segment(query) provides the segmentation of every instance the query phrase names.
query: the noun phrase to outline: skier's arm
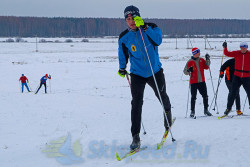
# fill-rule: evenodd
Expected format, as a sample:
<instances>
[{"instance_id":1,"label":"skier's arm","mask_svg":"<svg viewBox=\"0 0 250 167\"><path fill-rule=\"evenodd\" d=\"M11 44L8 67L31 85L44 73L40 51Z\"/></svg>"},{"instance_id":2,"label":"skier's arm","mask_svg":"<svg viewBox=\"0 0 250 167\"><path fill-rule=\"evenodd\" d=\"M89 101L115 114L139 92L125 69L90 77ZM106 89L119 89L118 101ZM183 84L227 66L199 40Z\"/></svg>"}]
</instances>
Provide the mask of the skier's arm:
<instances>
[{"instance_id":1,"label":"skier's arm","mask_svg":"<svg viewBox=\"0 0 250 167\"><path fill-rule=\"evenodd\" d=\"M148 26L147 30L145 32L149 38L150 41L153 42L154 45L159 46L162 42L162 36L160 28L158 28L156 24L150 23L146 25L148 25Z\"/></svg>"},{"instance_id":2,"label":"skier's arm","mask_svg":"<svg viewBox=\"0 0 250 167\"><path fill-rule=\"evenodd\" d=\"M226 68L230 66L230 61L231 59L227 61L221 66L220 71L223 72L227 69Z\"/></svg>"},{"instance_id":3,"label":"skier's arm","mask_svg":"<svg viewBox=\"0 0 250 167\"><path fill-rule=\"evenodd\" d=\"M128 49L125 45L125 44L121 42L123 41L119 39L119 46L118 50L119 64L119 69L124 69L122 70L126 69L126 67L128 60L129 55L128 50Z\"/></svg>"},{"instance_id":4,"label":"skier's arm","mask_svg":"<svg viewBox=\"0 0 250 167\"><path fill-rule=\"evenodd\" d=\"M205 59L201 58L203 65L204 69L209 69L210 63L211 63L209 59L207 60L203 60Z\"/></svg>"},{"instance_id":5,"label":"skier's arm","mask_svg":"<svg viewBox=\"0 0 250 167\"><path fill-rule=\"evenodd\" d=\"M224 54L228 57L236 57L238 55L238 51L229 52L227 49L228 48L224 48Z\"/></svg>"},{"instance_id":6,"label":"skier's arm","mask_svg":"<svg viewBox=\"0 0 250 167\"><path fill-rule=\"evenodd\" d=\"M184 68L183 72L184 72L185 75L189 75L188 68L188 62L187 62L185 67Z\"/></svg>"},{"instance_id":7,"label":"skier's arm","mask_svg":"<svg viewBox=\"0 0 250 167\"><path fill-rule=\"evenodd\" d=\"M207 69L208 69L211 63L210 59L208 59L205 61L205 65Z\"/></svg>"}]
</instances>

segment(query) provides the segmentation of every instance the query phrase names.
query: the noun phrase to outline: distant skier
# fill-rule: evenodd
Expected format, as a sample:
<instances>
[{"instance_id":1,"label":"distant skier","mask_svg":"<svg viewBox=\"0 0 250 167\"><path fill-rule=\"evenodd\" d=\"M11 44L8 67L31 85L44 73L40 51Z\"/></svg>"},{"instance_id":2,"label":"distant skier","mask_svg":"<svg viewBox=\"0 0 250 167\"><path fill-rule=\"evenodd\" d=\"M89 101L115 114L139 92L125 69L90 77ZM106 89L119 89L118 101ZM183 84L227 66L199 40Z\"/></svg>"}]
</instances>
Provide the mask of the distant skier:
<instances>
[{"instance_id":1,"label":"distant skier","mask_svg":"<svg viewBox=\"0 0 250 167\"><path fill-rule=\"evenodd\" d=\"M204 71L205 70L209 69L210 63L210 58L209 54L206 54L205 56L206 60L205 60L202 58L200 58L200 49L196 48L193 48L192 51L193 56L191 58L186 64L183 71L185 75L190 75L191 93L191 112L190 117L192 117L192 119L195 115L195 107L197 92L198 89L203 98L204 110L204 114L208 116L212 116L212 115L208 110L208 102L207 87L206 87Z\"/></svg>"},{"instance_id":2,"label":"distant skier","mask_svg":"<svg viewBox=\"0 0 250 167\"><path fill-rule=\"evenodd\" d=\"M156 24L152 23L144 23L143 19L140 16L139 9L134 6L129 6L125 8L124 13L125 19L128 27L125 31L120 34L119 39L119 46L118 50L119 60L119 69L118 73L122 78L129 73L125 70L129 59L130 61L131 90L132 98L131 120L132 124L131 129L133 140L130 146L131 150L135 150L140 148L140 139L139 135L141 127L141 119L143 100L144 89L147 83L153 90L159 100L157 89L152 74L146 52L143 46L144 46L140 33L139 28L141 29L146 46L148 46L147 50L149 54L153 69L162 100L169 124L172 125L171 106L169 98L166 92L166 84L161 62L160 61L158 51L158 47L162 42L162 36L161 31ZM166 131L170 130L165 119L164 118L164 123Z\"/></svg>"},{"instance_id":3,"label":"distant skier","mask_svg":"<svg viewBox=\"0 0 250 167\"><path fill-rule=\"evenodd\" d=\"M227 108L225 112L223 113L226 115L228 115L231 110L233 104L236 97L241 86L242 85L246 92L248 97L249 103L250 105L250 53L248 50L248 44L245 42L240 43L240 50L229 52L227 49L227 42L224 42L222 46L223 46L224 50L224 54L229 57L234 57L235 59L235 68L234 77L232 83L232 89L230 93L229 92L229 96L227 104Z\"/></svg>"},{"instance_id":4,"label":"distant skier","mask_svg":"<svg viewBox=\"0 0 250 167\"><path fill-rule=\"evenodd\" d=\"M19 83L21 80L22 92L23 93L24 86L27 88L28 92L31 92L29 89L28 85L26 84L29 83L28 79L23 73L19 80Z\"/></svg>"},{"instance_id":5,"label":"distant skier","mask_svg":"<svg viewBox=\"0 0 250 167\"><path fill-rule=\"evenodd\" d=\"M45 93L47 93L47 87L46 83L47 79L51 79L51 75L45 74L45 76L43 76L40 80L40 85L35 94L37 94L40 89L42 86L43 84L45 88Z\"/></svg>"},{"instance_id":6,"label":"distant skier","mask_svg":"<svg viewBox=\"0 0 250 167\"><path fill-rule=\"evenodd\" d=\"M235 69L235 59L233 59L235 58L227 60L221 67L220 70L220 78L223 78L224 76L224 71L226 71L225 80L225 82L227 86L228 90L229 88L228 100L229 98L230 92L232 92L232 83L234 75ZM242 114L241 109L240 98L239 89L236 94L236 100L235 98L236 105L236 109L237 115L242 115L243 113Z\"/></svg>"}]
</instances>

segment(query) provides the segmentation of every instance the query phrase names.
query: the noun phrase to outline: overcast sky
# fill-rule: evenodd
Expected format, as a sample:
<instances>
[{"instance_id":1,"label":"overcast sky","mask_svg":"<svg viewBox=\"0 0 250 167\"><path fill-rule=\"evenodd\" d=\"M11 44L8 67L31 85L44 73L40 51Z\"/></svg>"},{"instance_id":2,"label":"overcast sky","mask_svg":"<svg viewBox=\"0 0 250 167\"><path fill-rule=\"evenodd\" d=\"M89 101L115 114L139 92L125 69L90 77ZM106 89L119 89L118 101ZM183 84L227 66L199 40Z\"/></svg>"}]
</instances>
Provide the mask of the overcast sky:
<instances>
[{"instance_id":1,"label":"overcast sky","mask_svg":"<svg viewBox=\"0 0 250 167\"><path fill-rule=\"evenodd\" d=\"M140 10L141 16L145 18L166 18L189 19L217 18L236 19L250 19L249 11L250 9L250 0L0 0L0 16L32 16L59 17L100 17L119 18L123 18L123 12L125 7L129 5L133 5L137 6Z\"/></svg>"}]
</instances>

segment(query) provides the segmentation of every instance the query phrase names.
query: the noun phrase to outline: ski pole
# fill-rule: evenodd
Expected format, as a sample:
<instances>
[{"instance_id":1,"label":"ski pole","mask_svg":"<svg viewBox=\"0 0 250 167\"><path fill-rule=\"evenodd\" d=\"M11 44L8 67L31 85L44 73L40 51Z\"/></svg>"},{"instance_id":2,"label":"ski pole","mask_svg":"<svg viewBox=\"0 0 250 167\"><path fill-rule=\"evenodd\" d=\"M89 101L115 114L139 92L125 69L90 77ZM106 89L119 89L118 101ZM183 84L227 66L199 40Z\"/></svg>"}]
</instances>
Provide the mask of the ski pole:
<instances>
[{"instance_id":1,"label":"ski pole","mask_svg":"<svg viewBox=\"0 0 250 167\"><path fill-rule=\"evenodd\" d=\"M189 83L188 95L187 106L186 113L186 117L184 118L187 118L188 109L189 99L189 95L191 84Z\"/></svg>"},{"instance_id":2,"label":"ski pole","mask_svg":"<svg viewBox=\"0 0 250 167\"><path fill-rule=\"evenodd\" d=\"M51 79L49 79L49 82L50 92L51 94Z\"/></svg>"},{"instance_id":3,"label":"ski pole","mask_svg":"<svg viewBox=\"0 0 250 167\"><path fill-rule=\"evenodd\" d=\"M212 106L215 99L217 99L218 89L221 82L221 80L218 80L217 89L212 101L210 107L209 106L209 111L210 111ZM220 78L219 77L219 79L220 79Z\"/></svg>"},{"instance_id":4,"label":"ski pole","mask_svg":"<svg viewBox=\"0 0 250 167\"><path fill-rule=\"evenodd\" d=\"M222 79L219 77L217 87L215 95L214 93L214 98L213 99L210 107L209 110L209 112L213 103L214 100L215 102L215 104L213 109L215 112L215 106L217 106L217 102L218 92L219 87ZM217 113L215 114L219 114L218 107L217 108Z\"/></svg>"},{"instance_id":5,"label":"ski pole","mask_svg":"<svg viewBox=\"0 0 250 167\"><path fill-rule=\"evenodd\" d=\"M248 96L246 96L246 97L243 109L243 114L244 112L244 111L246 103Z\"/></svg>"},{"instance_id":6,"label":"ski pole","mask_svg":"<svg viewBox=\"0 0 250 167\"><path fill-rule=\"evenodd\" d=\"M216 93L216 96L214 96L215 98L215 104L217 107L217 113L215 114L219 114L217 103L217 97L218 91ZM224 51L225 48L223 48L223 52L222 56L221 65L221 67L223 63ZM218 88L221 81L219 77L218 81L217 90L219 89ZM215 112L215 105L213 109ZM226 40L225 41L226 43ZM212 103L211 104L212 106Z\"/></svg>"},{"instance_id":7,"label":"ski pole","mask_svg":"<svg viewBox=\"0 0 250 167\"><path fill-rule=\"evenodd\" d=\"M129 79L129 75L128 77L129 74L126 74L126 77L129 84L131 90L131 83ZM141 119L141 123L144 131L143 134L146 135L146 132L142 121Z\"/></svg>"},{"instance_id":8,"label":"ski pole","mask_svg":"<svg viewBox=\"0 0 250 167\"><path fill-rule=\"evenodd\" d=\"M210 66L209 68L210 76L213 90L214 96L215 94L215 92L213 83L211 71ZM218 107L216 102L215 100L215 105L217 109L217 113L215 114L219 114ZM215 108L214 109L215 111Z\"/></svg>"},{"instance_id":9,"label":"ski pole","mask_svg":"<svg viewBox=\"0 0 250 167\"><path fill-rule=\"evenodd\" d=\"M40 87L40 83L35 90L36 90L35 93L35 94L38 93L38 88Z\"/></svg>"},{"instance_id":10,"label":"ski pole","mask_svg":"<svg viewBox=\"0 0 250 167\"><path fill-rule=\"evenodd\" d=\"M139 31L142 39L145 50L145 51L147 55L148 60L152 74L156 87L160 101L161 105L163 109L163 113L165 117L165 119L168 125L168 127L170 127L169 120L168 122L166 111L165 113L165 108L164 108L162 99L160 93L157 83L153 70L151 62L148 54L147 47L146 47L142 32L141 33L141 29L139 26ZM172 138L172 142L176 141L175 140L173 137L172 133L171 128L169 128L169 132L170 132Z\"/></svg>"},{"instance_id":11,"label":"ski pole","mask_svg":"<svg viewBox=\"0 0 250 167\"><path fill-rule=\"evenodd\" d=\"M129 79L129 75L128 77L129 74L126 74L126 77L130 87L131 89L131 84Z\"/></svg>"},{"instance_id":12,"label":"ski pole","mask_svg":"<svg viewBox=\"0 0 250 167\"><path fill-rule=\"evenodd\" d=\"M32 90L30 86L29 83L27 83L30 90L31 92Z\"/></svg>"}]
</instances>

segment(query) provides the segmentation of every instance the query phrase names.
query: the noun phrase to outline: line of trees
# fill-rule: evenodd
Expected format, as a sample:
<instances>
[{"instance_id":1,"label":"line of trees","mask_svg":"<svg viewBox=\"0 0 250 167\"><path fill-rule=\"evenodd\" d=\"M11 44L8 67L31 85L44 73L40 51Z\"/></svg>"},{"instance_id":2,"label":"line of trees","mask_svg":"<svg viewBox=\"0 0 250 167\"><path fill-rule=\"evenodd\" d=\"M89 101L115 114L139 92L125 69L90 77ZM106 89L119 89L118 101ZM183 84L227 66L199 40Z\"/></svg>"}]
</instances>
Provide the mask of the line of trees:
<instances>
[{"instance_id":1,"label":"line of trees","mask_svg":"<svg viewBox=\"0 0 250 167\"><path fill-rule=\"evenodd\" d=\"M125 20L120 18L64 18L59 17L55 18L39 17L26 17L4 16L0 16L0 37L33 37L37 35L39 37L89 37L112 36L118 36L127 26ZM171 36L173 37L177 35L180 37L187 35L213 35L226 34L224 35L233 34L243 34L242 38L246 34L250 34L250 20L224 19L184 19L186 20L178 19L144 19L148 22L153 22L157 24L161 29L163 35Z\"/></svg>"}]
</instances>

